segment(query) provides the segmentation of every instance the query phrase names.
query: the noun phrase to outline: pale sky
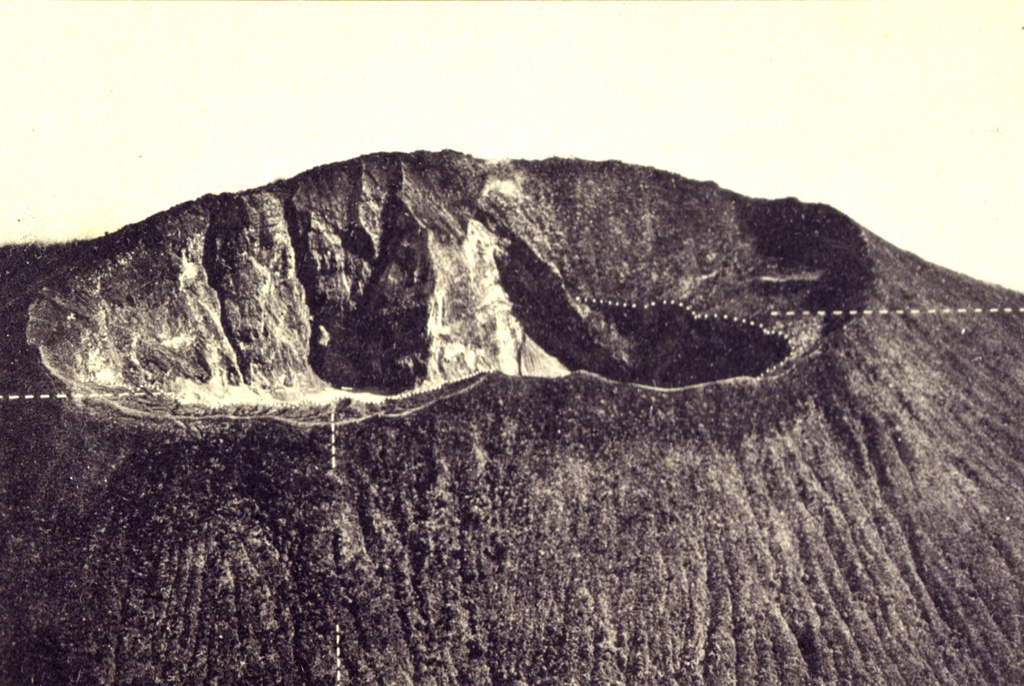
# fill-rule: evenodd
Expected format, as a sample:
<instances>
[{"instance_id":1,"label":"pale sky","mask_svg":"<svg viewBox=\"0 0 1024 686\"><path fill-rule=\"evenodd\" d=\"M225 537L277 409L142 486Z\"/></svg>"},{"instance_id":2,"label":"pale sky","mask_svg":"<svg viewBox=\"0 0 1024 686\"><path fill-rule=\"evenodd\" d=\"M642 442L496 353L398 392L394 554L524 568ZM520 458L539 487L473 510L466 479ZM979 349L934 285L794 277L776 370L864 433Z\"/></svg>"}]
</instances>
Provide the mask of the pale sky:
<instances>
[{"instance_id":1,"label":"pale sky","mask_svg":"<svg viewBox=\"0 0 1024 686\"><path fill-rule=\"evenodd\" d=\"M205 193L247 189L326 163L373 152L454 149L481 157L615 159L658 167L757 197L792 197L831 204L884 238L937 263L1024 291L1024 1L980 3L815 2L437 4L204 3L0 4L0 242L99 235Z\"/></svg>"}]
</instances>

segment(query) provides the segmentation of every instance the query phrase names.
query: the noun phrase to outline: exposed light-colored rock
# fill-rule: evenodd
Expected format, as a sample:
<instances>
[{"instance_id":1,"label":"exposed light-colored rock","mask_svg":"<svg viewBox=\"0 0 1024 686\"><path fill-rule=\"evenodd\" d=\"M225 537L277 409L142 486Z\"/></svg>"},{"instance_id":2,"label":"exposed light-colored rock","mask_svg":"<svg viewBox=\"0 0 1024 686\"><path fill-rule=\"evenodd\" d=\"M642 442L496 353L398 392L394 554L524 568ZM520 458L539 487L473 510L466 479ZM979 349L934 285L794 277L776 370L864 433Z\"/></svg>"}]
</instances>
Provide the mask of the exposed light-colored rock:
<instances>
[{"instance_id":1,"label":"exposed light-colored rock","mask_svg":"<svg viewBox=\"0 0 1024 686\"><path fill-rule=\"evenodd\" d=\"M717 319L711 329L682 334L683 320L627 319L576 301L576 296L615 293L614 302L685 297L692 312L755 312L775 309L796 296L818 309L839 293L856 298L862 259L839 260L836 251L857 254L860 237L848 219L823 213L818 219L794 205L741 200L709 184L692 183L657 171L614 163L482 161L448 152L437 154L377 155L323 167L255 191L206 197L179 206L107 238L97 259L85 261L36 297L29 323L29 340L49 370L68 381L170 392L193 386L217 396L241 386L268 398L342 387L393 393L433 386L480 371L547 376L584 368L617 378L674 386L726 375L758 373L785 353L773 349L748 363L718 360L730 344L754 351L760 330L740 320ZM681 353L661 348L679 339L713 347ZM808 272L822 275L809 283L798 280ZM809 293L785 291L791 282ZM678 375L671 365L694 367ZM819 333L808 329L810 344Z\"/></svg>"}]
</instances>

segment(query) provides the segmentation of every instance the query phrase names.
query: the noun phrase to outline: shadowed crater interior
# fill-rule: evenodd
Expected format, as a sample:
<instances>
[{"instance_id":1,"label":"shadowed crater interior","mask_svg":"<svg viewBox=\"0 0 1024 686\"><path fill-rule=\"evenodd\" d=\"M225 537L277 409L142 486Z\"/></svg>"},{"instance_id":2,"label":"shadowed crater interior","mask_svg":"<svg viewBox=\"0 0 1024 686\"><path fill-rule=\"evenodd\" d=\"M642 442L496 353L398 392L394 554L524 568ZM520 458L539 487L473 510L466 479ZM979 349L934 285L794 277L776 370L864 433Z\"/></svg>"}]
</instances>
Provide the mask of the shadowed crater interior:
<instances>
[{"instance_id":1,"label":"shadowed crater interior","mask_svg":"<svg viewBox=\"0 0 1024 686\"><path fill-rule=\"evenodd\" d=\"M740 376L757 376L784 359L790 352L789 344L783 336L766 332L756 325L723 317L699 316L682 307L666 306L646 309L596 305L580 308L565 292L557 274L520 241L513 241L499 261L502 285L509 294L515 314L530 337L570 369L590 371L617 381L672 388Z\"/></svg>"},{"instance_id":2,"label":"shadowed crater interior","mask_svg":"<svg viewBox=\"0 0 1024 686\"><path fill-rule=\"evenodd\" d=\"M686 310L670 306L649 309L595 306L595 310L618 334L625 343L621 349L625 359L622 368L605 374L616 380L665 387L676 387L740 376L757 376L783 360L791 352L785 337L765 332L755 325L727 319L698 317Z\"/></svg>"}]
</instances>

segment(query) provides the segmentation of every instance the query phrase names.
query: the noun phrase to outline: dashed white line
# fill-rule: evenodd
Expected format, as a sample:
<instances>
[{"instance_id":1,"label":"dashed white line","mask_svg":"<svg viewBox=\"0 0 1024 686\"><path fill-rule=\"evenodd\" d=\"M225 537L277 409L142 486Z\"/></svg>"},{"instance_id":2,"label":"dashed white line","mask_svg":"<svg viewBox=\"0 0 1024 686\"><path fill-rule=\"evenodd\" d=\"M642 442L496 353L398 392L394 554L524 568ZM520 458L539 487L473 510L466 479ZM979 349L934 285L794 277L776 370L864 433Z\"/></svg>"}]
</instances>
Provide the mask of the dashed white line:
<instances>
[{"instance_id":1,"label":"dashed white line","mask_svg":"<svg viewBox=\"0 0 1024 686\"><path fill-rule=\"evenodd\" d=\"M0 394L0 401L33 401L57 399L61 400L70 399L105 399L142 396L150 394L148 392L138 391L126 391L124 392L90 393L61 392L59 393L35 393L13 394Z\"/></svg>"},{"instance_id":2,"label":"dashed white line","mask_svg":"<svg viewBox=\"0 0 1024 686\"><path fill-rule=\"evenodd\" d=\"M331 449L331 469L335 471L337 467L336 452L336 405L332 402L331 410L330 427Z\"/></svg>"},{"instance_id":3,"label":"dashed white line","mask_svg":"<svg viewBox=\"0 0 1024 686\"><path fill-rule=\"evenodd\" d=\"M340 624L336 624L335 629L335 647L336 671L336 684L341 684L342 680L341 655L340 640Z\"/></svg>"},{"instance_id":4,"label":"dashed white line","mask_svg":"<svg viewBox=\"0 0 1024 686\"><path fill-rule=\"evenodd\" d=\"M1024 314L1024 306L1005 307L957 307L942 307L898 309L881 308L877 309L821 310L771 310L766 314L771 318L816 317L832 316L908 315L915 316L923 313L932 314ZM710 319L731 321L758 328L765 333L786 339L792 346L793 342L785 332L769 330L752 320L723 313L707 313L695 312L684 303L675 299L666 299L644 303L628 302L582 296L573 296L576 301L584 304L609 306L633 309L649 309L662 306L683 308L697 319L704 320ZM0 401L15 401L122 398L149 395L148 391L121 391L89 393L74 392L11 394L0 394ZM426 386L394 395L394 399L404 399L439 390L477 376L484 372L472 372L439 384ZM336 448L335 441L336 409L332 407L332 469L336 469Z\"/></svg>"},{"instance_id":5,"label":"dashed white line","mask_svg":"<svg viewBox=\"0 0 1024 686\"><path fill-rule=\"evenodd\" d=\"M915 308L897 309L881 308L877 309L823 310L799 310L769 310L767 315L772 318L790 318L802 316L826 316L830 314L834 316L886 316L890 315L905 316L914 316L924 314L999 314L1024 313L1024 307L997 307L983 308L979 307L967 308L940 308L934 307L930 308ZM721 317L737 321L749 321L744 319L738 319L725 314ZM718 314L712 314L711 317L718 318Z\"/></svg>"}]
</instances>

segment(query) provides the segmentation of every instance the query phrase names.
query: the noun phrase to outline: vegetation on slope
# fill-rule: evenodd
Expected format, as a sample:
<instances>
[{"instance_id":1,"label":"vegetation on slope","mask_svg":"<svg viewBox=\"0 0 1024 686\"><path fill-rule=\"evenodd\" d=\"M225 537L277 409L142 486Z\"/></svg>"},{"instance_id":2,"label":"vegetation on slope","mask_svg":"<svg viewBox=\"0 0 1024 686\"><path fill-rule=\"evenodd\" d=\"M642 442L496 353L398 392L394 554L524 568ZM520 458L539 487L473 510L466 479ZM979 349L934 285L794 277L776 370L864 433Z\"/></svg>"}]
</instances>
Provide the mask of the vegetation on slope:
<instances>
[{"instance_id":1,"label":"vegetation on slope","mask_svg":"<svg viewBox=\"0 0 1024 686\"><path fill-rule=\"evenodd\" d=\"M1005 352L1024 332L1018 320L982 320L968 336L940 322L863 320L850 324L784 376L707 385L665 394L578 374L561 380L493 377L403 416L358 419L336 427L337 470L330 471L330 426L319 417L142 422L102 409L5 412L4 465L24 464L25 480L5 497L6 524L4 662L10 683L80 679L80 683L335 683L335 626L339 626L343 683L693 683L1019 683L1024 676L1021 610L1024 606L1024 468L1017 419L1024 372ZM988 363L969 362L980 351Z\"/></svg>"}]
</instances>

